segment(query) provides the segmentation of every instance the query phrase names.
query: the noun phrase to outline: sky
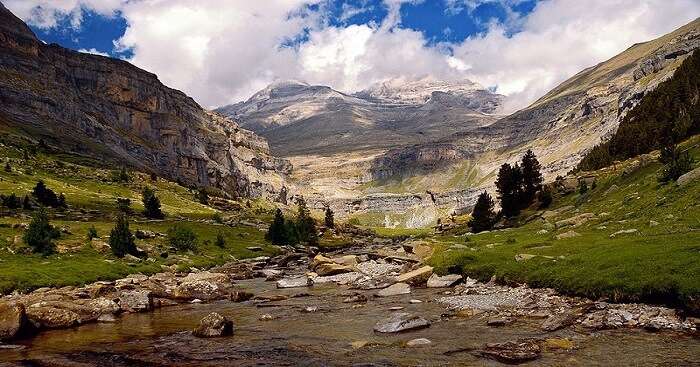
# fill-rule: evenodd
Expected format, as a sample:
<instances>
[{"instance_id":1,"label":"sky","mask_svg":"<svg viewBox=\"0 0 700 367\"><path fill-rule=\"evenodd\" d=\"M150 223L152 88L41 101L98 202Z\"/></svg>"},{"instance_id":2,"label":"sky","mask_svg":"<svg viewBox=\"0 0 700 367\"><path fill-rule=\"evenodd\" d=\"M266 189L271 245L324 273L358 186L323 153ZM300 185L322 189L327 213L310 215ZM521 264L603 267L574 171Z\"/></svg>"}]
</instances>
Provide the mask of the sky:
<instances>
[{"instance_id":1,"label":"sky","mask_svg":"<svg viewBox=\"0 0 700 367\"><path fill-rule=\"evenodd\" d=\"M293 0L0 0L12 11L30 25L41 40L81 51L124 59L155 74L168 86L182 90L206 107L211 108L244 100L273 81L291 79L329 86L344 92L356 92L388 79L411 80L426 78L452 80L469 79L508 97L503 113L525 107L557 85L581 70L612 57L634 44L666 34L700 16L700 0Z\"/></svg>"}]
</instances>

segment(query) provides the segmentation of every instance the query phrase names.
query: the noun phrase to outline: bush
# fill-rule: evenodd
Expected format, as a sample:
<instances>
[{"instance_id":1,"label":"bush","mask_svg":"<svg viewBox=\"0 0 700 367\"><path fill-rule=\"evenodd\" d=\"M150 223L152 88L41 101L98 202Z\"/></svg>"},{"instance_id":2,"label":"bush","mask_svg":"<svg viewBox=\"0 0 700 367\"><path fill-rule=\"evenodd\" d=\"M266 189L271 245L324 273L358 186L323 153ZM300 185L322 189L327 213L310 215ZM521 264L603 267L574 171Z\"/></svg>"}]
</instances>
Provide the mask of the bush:
<instances>
[{"instance_id":1,"label":"bush","mask_svg":"<svg viewBox=\"0 0 700 367\"><path fill-rule=\"evenodd\" d=\"M58 207L65 206L65 197L61 199L50 189L46 186L42 180L38 181L33 190L32 194L41 205L52 207Z\"/></svg>"},{"instance_id":2,"label":"bush","mask_svg":"<svg viewBox=\"0 0 700 367\"><path fill-rule=\"evenodd\" d=\"M584 181L580 181L578 187L578 191L580 195L581 195L585 194L588 190L588 186Z\"/></svg>"},{"instance_id":3,"label":"bush","mask_svg":"<svg viewBox=\"0 0 700 367\"><path fill-rule=\"evenodd\" d=\"M45 208L40 208L33 216L31 221L23 237L23 241L31 248L33 252L43 254L44 256L52 254L55 250L54 240L60 237L60 232L50 224Z\"/></svg>"},{"instance_id":4,"label":"bush","mask_svg":"<svg viewBox=\"0 0 700 367\"><path fill-rule=\"evenodd\" d=\"M116 205L118 212L128 215L132 214L131 201L129 198L117 198L116 201Z\"/></svg>"},{"instance_id":5,"label":"bush","mask_svg":"<svg viewBox=\"0 0 700 367\"><path fill-rule=\"evenodd\" d=\"M553 200L553 197L551 189L549 187L545 186L538 193L539 208L542 209L548 208L551 204Z\"/></svg>"},{"instance_id":6,"label":"bush","mask_svg":"<svg viewBox=\"0 0 700 367\"><path fill-rule=\"evenodd\" d=\"M209 201L209 198L207 192L203 189L199 189L195 197L198 202L203 205L208 205Z\"/></svg>"},{"instance_id":7,"label":"bush","mask_svg":"<svg viewBox=\"0 0 700 367\"><path fill-rule=\"evenodd\" d=\"M126 168L123 165L119 171L113 171L112 173L111 180L114 182L118 182L127 183L131 181L131 177L128 172Z\"/></svg>"},{"instance_id":8,"label":"bush","mask_svg":"<svg viewBox=\"0 0 700 367\"><path fill-rule=\"evenodd\" d=\"M212 220L215 222L220 224L223 223L223 218L221 214L222 213L217 212L212 215Z\"/></svg>"},{"instance_id":9,"label":"bush","mask_svg":"<svg viewBox=\"0 0 700 367\"><path fill-rule=\"evenodd\" d=\"M4 167L5 172L9 172L8 173L12 171L12 169L9 162L6 162L5 166Z\"/></svg>"},{"instance_id":10,"label":"bush","mask_svg":"<svg viewBox=\"0 0 700 367\"><path fill-rule=\"evenodd\" d=\"M129 228L129 223L127 215L121 212L117 217L117 220L115 226L110 233L109 244L114 255L121 258L129 254L136 256L141 255L136 247L134 237Z\"/></svg>"},{"instance_id":11,"label":"bush","mask_svg":"<svg viewBox=\"0 0 700 367\"><path fill-rule=\"evenodd\" d=\"M4 207L6 207L10 209L17 209L21 207L22 206L22 202L18 196L14 193L11 194L7 196L3 195L0 195L0 204Z\"/></svg>"},{"instance_id":12,"label":"bush","mask_svg":"<svg viewBox=\"0 0 700 367\"><path fill-rule=\"evenodd\" d=\"M659 182L663 183L677 180L678 178L692 169L692 159L688 152L682 152L678 147L674 146L665 147L661 152L660 161L665 164L658 178Z\"/></svg>"},{"instance_id":13,"label":"bush","mask_svg":"<svg viewBox=\"0 0 700 367\"><path fill-rule=\"evenodd\" d=\"M164 214L161 210L161 206L160 202L153 189L146 187L142 192L142 201L144 208L144 214L147 218L156 219L160 219L164 218Z\"/></svg>"},{"instance_id":14,"label":"bush","mask_svg":"<svg viewBox=\"0 0 700 367\"><path fill-rule=\"evenodd\" d=\"M298 201L298 210L297 219L295 225L298 235L299 241L306 242L311 245L315 245L318 244L318 234L315 221L312 217L304 199L300 198Z\"/></svg>"},{"instance_id":15,"label":"bush","mask_svg":"<svg viewBox=\"0 0 700 367\"><path fill-rule=\"evenodd\" d=\"M266 237L272 244L277 245L287 245L292 244L288 235L288 231L282 211L278 208L275 213L275 216L267 232Z\"/></svg>"},{"instance_id":16,"label":"bush","mask_svg":"<svg viewBox=\"0 0 700 367\"><path fill-rule=\"evenodd\" d=\"M99 237L98 233L95 227L93 226L92 226L88 228L86 237L88 241L93 240L91 239L97 238Z\"/></svg>"},{"instance_id":17,"label":"bush","mask_svg":"<svg viewBox=\"0 0 700 367\"><path fill-rule=\"evenodd\" d=\"M216 239L214 243L215 245L216 246L220 248L225 248L226 244L225 238L221 232L220 232L218 233L217 234Z\"/></svg>"},{"instance_id":18,"label":"bush","mask_svg":"<svg viewBox=\"0 0 700 367\"><path fill-rule=\"evenodd\" d=\"M185 226L180 224L176 224L176 225L168 229L167 236L168 234L168 240L171 246L173 246L177 251L181 251L196 250L197 242L197 237L195 233L189 228Z\"/></svg>"},{"instance_id":19,"label":"bush","mask_svg":"<svg viewBox=\"0 0 700 367\"><path fill-rule=\"evenodd\" d=\"M30 199L28 195L25 195L23 200L23 204L22 205L24 210L32 210L33 208L33 206Z\"/></svg>"},{"instance_id":20,"label":"bush","mask_svg":"<svg viewBox=\"0 0 700 367\"><path fill-rule=\"evenodd\" d=\"M331 229L335 228L334 219L334 214L332 210L328 207L327 207L325 211L324 223L326 228Z\"/></svg>"}]
</instances>

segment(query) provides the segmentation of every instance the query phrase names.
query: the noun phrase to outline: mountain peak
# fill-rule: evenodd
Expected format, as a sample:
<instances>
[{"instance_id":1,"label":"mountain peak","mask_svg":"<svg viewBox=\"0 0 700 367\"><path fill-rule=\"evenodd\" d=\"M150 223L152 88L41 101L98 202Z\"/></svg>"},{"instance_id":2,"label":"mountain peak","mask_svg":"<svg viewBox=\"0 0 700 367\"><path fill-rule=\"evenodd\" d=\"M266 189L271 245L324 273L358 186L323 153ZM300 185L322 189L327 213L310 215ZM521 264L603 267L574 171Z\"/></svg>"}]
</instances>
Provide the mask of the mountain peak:
<instances>
[{"instance_id":1,"label":"mountain peak","mask_svg":"<svg viewBox=\"0 0 700 367\"><path fill-rule=\"evenodd\" d=\"M431 77L417 79L395 78L387 79L377 83L362 91L354 94L359 97L388 103L409 104L425 103L430 100L435 92L439 92L466 96L474 94L478 91L482 92L492 93L479 84L466 79L452 81L435 79Z\"/></svg>"}]
</instances>

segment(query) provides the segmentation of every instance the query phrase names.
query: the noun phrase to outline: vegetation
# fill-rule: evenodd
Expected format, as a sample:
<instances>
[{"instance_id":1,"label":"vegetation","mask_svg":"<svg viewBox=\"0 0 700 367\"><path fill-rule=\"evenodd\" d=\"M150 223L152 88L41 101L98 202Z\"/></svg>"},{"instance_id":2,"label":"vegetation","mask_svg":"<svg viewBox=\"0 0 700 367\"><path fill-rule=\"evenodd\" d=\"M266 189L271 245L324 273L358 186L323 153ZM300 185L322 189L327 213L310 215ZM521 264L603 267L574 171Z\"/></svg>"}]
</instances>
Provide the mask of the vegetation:
<instances>
[{"instance_id":1,"label":"vegetation","mask_svg":"<svg viewBox=\"0 0 700 367\"><path fill-rule=\"evenodd\" d=\"M318 232L316 227L316 223L309 210L304 199L300 198L297 202L298 208L297 216L295 226L299 242L304 242L313 245L318 245Z\"/></svg>"},{"instance_id":2,"label":"vegetation","mask_svg":"<svg viewBox=\"0 0 700 367\"><path fill-rule=\"evenodd\" d=\"M208 194L205 189L199 189L197 192L196 196L196 200L201 204L204 205L208 205L209 201L209 197Z\"/></svg>"},{"instance_id":3,"label":"vegetation","mask_svg":"<svg viewBox=\"0 0 700 367\"><path fill-rule=\"evenodd\" d=\"M149 187L145 187L142 192L142 201L144 208L143 214L148 218L155 219L164 219L164 214L161 209L160 201L153 189Z\"/></svg>"},{"instance_id":4,"label":"vegetation","mask_svg":"<svg viewBox=\"0 0 700 367\"><path fill-rule=\"evenodd\" d=\"M135 243L134 237L129 227L129 223L127 215L121 212L117 217L115 226L110 233L109 245L113 254L118 257L123 257L127 255L131 255L136 256L140 255Z\"/></svg>"},{"instance_id":5,"label":"vegetation","mask_svg":"<svg viewBox=\"0 0 700 367\"><path fill-rule=\"evenodd\" d=\"M225 248L226 246L226 241L223 234L224 233L218 232L214 243L215 245L216 246L220 248Z\"/></svg>"},{"instance_id":6,"label":"vegetation","mask_svg":"<svg viewBox=\"0 0 700 367\"><path fill-rule=\"evenodd\" d=\"M0 194L0 204L4 207L11 209L17 209L21 207L22 207L22 202L18 196L13 192L13 193L7 196Z\"/></svg>"},{"instance_id":7,"label":"vegetation","mask_svg":"<svg viewBox=\"0 0 700 367\"><path fill-rule=\"evenodd\" d=\"M174 247L178 251L195 251L197 248L197 237L193 230L186 226L182 224L176 224L168 229L167 235L169 244Z\"/></svg>"},{"instance_id":8,"label":"vegetation","mask_svg":"<svg viewBox=\"0 0 700 367\"><path fill-rule=\"evenodd\" d=\"M324 224L326 228L331 229L335 228L334 214L330 207L326 207L325 211L324 220Z\"/></svg>"},{"instance_id":9,"label":"vegetation","mask_svg":"<svg viewBox=\"0 0 700 367\"><path fill-rule=\"evenodd\" d=\"M24 243L31 248L32 252L47 256L55 252L55 247L54 240L60 237L60 232L50 224L46 210L41 208L35 212L23 237Z\"/></svg>"},{"instance_id":10,"label":"vegetation","mask_svg":"<svg viewBox=\"0 0 700 367\"><path fill-rule=\"evenodd\" d=\"M659 179L660 182L664 182L674 181L684 174L690 171L693 163L689 153L681 150L675 144L663 148L660 155L660 162L665 164L660 174Z\"/></svg>"},{"instance_id":11,"label":"vegetation","mask_svg":"<svg viewBox=\"0 0 700 367\"><path fill-rule=\"evenodd\" d=\"M692 135L700 132L700 67L700 52L695 52L681 64L670 79L662 83L654 90L646 94L638 105L633 108L622 120L618 129L609 141L596 146L586 155L577 168L581 170L593 170L609 166L616 160L621 160L629 158L679 142Z\"/></svg>"},{"instance_id":12,"label":"vegetation","mask_svg":"<svg viewBox=\"0 0 700 367\"><path fill-rule=\"evenodd\" d=\"M494 225L496 218L496 214L494 211L494 202L491 196L484 190L479 196L472 212L472 215L468 225L475 234L483 231L490 230Z\"/></svg>"},{"instance_id":13,"label":"vegetation","mask_svg":"<svg viewBox=\"0 0 700 367\"><path fill-rule=\"evenodd\" d=\"M277 245L285 245L292 244L288 231L288 228L282 211L278 208L275 213L274 218L268 230L266 237L272 244Z\"/></svg>"},{"instance_id":14,"label":"vegetation","mask_svg":"<svg viewBox=\"0 0 700 367\"><path fill-rule=\"evenodd\" d=\"M54 191L48 188L42 180L38 181L33 190L32 193L36 200L42 205L56 208L61 207L65 207L65 198L62 193L61 196L57 196Z\"/></svg>"},{"instance_id":15,"label":"vegetation","mask_svg":"<svg viewBox=\"0 0 700 367\"><path fill-rule=\"evenodd\" d=\"M501 204L501 211L502 215L508 218L517 216L521 210L531 205L535 198L537 193L542 187L543 177L540 171L540 165L534 153L529 149L522 158L521 164L516 164L512 166L507 163L502 165L498 173L497 179L495 183Z\"/></svg>"},{"instance_id":16,"label":"vegetation","mask_svg":"<svg viewBox=\"0 0 700 367\"><path fill-rule=\"evenodd\" d=\"M127 183L131 181L131 177L128 172L125 166L123 166L117 171L113 171L112 176L112 181L116 182Z\"/></svg>"},{"instance_id":17,"label":"vegetation","mask_svg":"<svg viewBox=\"0 0 700 367\"><path fill-rule=\"evenodd\" d=\"M99 238L99 236L97 230L94 226L90 226L87 231L87 233L86 237L88 241L93 240L91 239Z\"/></svg>"}]
</instances>

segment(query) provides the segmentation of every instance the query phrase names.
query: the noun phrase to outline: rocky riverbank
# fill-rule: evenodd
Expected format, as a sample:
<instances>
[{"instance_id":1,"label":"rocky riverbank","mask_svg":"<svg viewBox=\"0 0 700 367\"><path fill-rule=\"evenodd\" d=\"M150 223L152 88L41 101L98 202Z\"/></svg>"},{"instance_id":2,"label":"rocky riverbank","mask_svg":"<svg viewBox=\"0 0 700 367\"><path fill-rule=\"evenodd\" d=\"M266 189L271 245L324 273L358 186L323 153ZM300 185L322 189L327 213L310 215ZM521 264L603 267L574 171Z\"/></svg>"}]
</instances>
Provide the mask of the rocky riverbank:
<instances>
[{"instance_id":1,"label":"rocky riverbank","mask_svg":"<svg viewBox=\"0 0 700 367\"><path fill-rule=\"evenodd\" d=\"M513 363L539 358L548 343L570 344L569 340L550 340L547 335L558 330L571 329L578 333L589 333L605 329L661 331L665 330L686 333L696 333L699 320L691 318L683 318L681 313L669 308L638 304L615 304L559 295L554 290L501 286L494 282L482 283L456 274L440 276L422 262L431 255L431 247L419 242L378 242L371 245L340 250L332 253L314 254L287 248L284 254L273 258L263 257L234 262L206 271L193 271L189 273L161 273L149 276L137 274L112 282L98 282L81 287L67 287L56 289L38 289L28 294L14 294L3 297L0 303L0 337L8 343L12 340L25 338L46 330L72 328L91 323L119 323L123 315L153 311L163 307L219 301L223 304L240 303L259 310L274 310L293 300L314 300L309 291L319 287L334 290L332 302L310 304L300 308L303 313L333 312L348 307L369 310L393 299L409 297L410 310L405 306L391 306L389 317L381 317L379 308L373 330L377 333L396 333L432 327L443 327L441 321L457 318L466 319L494 328L512 327L521 323L528 323L540 329L542 337L485 344L481 348L469 351L471 355ZM234 335L236 319L230 320L217 313L204 318L193 334L203 336ZM255 278L274 286L278 292L241 286ZM429 306L442 308L440 319L435 320L423 315L421 308ZM283 317L271 312L259 314L258 323ZM408 341L411 345L429 345L430 339L415 338ZM343 328L341 324L328 326Z\"/></svg>"}]
</instances>

